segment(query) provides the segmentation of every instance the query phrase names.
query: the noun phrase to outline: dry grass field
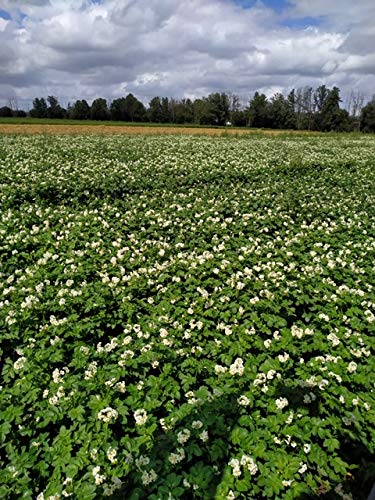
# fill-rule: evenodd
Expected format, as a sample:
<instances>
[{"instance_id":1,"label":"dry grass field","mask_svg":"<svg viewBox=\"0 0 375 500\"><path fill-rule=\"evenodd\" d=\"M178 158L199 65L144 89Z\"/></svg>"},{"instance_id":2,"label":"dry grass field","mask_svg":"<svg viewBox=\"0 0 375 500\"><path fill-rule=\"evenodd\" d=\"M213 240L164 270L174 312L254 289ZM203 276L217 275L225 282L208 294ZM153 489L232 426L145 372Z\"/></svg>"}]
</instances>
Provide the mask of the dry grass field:
<instances>
[{"instance_id":1,"label":"dry grass field","mask_svg":"<svg viewBox=\"0 0 375 500\"><path fill-rule=\"evenodd\" d=\"M0 124L0 134L80 134L107 134L111 135L115 134L134 135L163 135L167 134L180 135L208 135L212 136L253 134L278 135L287 133L298 134L314 134L314 132L300 131L271 130L227 128L228 129L218 128L211 128L160 126L152 126L100 125L75 125L58 124L54 125L46 124Z\"/></svg>"}]
</instances>

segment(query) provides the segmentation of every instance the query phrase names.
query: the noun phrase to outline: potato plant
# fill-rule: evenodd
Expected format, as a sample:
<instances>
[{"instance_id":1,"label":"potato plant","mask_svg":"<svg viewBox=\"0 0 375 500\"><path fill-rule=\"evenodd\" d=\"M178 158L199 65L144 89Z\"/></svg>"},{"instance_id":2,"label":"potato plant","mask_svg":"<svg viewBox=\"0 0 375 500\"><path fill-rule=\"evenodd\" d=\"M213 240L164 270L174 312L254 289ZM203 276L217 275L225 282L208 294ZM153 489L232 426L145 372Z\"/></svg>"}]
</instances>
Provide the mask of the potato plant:
<instances>
[{"instance_id":1,"label":"potato plant","mask_svg":"<svg viewBox=\"0 0 375 500\"><path fill-rule=\"evenodd\" d=\"M4 136L0 138L0 372L0 497L45 500L67 497L87 500L98 498L156 499L365 498L374 482L374 359L375 139L367 137L212 138L200 137Z\"/></svg>"}]
</instances>

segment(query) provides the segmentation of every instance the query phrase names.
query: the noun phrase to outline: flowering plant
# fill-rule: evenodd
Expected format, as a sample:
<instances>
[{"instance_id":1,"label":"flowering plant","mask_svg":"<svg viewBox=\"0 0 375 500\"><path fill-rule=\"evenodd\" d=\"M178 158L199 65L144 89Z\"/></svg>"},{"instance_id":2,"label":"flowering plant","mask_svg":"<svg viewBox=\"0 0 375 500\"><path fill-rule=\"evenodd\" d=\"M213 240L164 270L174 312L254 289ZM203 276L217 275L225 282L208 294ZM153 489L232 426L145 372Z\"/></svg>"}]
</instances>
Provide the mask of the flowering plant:
<instances>
[{"instance_id":1,"label":"flowering plant","mask_svg":"<svg viewBox=\"0 0 375 500\"><path fill-rule=\"evenodd\" d=\"M4 137L0 138L0 215L1 219L0 324L1 331L0 452L0 498L51 499L65 497L92 499L107 496L122 498L296 498L328 495L327 498L365 498L373 480L374 427L374 274L373 270L375 185L374 137L215 138L199 137Z\"/></svg>"}]
</instances>

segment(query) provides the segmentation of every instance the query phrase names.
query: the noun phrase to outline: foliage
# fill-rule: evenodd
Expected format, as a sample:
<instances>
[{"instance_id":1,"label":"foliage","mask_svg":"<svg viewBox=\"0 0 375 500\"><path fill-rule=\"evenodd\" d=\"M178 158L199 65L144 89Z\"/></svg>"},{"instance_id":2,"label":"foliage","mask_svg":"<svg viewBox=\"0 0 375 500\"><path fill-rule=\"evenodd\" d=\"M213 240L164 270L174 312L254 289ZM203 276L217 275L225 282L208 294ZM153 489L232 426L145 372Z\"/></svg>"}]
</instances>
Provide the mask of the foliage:
<instances>
[{"instance_id":1,"label":"foliage","mask_svg":"<svg viewBox=\"0 0 375 500\"><path fill-rule=\"evenodd\" d=\"M138 499L179 498L348 498L364 499L374 479L374 322L374 138L298 138L106 137L43 137L1 136L0 141L1 272L0 283L1 372L0 411L0 498L51 499L58 495L85 500L104 497Z\"/></svg>"},{"instance_id":2,"label":"foliage","mask_svg":"<svg viewBox=\"0 0 375 500\"><path fill-rule=\"evenodd\" d=\"M86 100L77 100L72 106L68 108L68 115L71 119L78 120L86 120L90 118L90 107ZM93 105L94 107L94 102Z\"/></svg>"},{"instance_id":3,"label":"foliage","mask_svg":"<svg viewBox=\"0 0 375 500\"><path fill-rule=\"evenodd\" d=\"M109 112L106 99L100 98L98 98L93 101L90 111L90 116L92 120L95 120L104 121L109 119Z\"/></svg>"},{"instance_id":4,"label":"foliage","mask_svg":"<svg viewBox=\"0 0 375 500\"><path fill-rule=\"evenodd\" d=\"M0 108L0 117L11 117L13 116L13 112L11 108L9 106L5 106Z\"/></svg>"},{"instance_id":5,"label":"foliage","mask_svg":"<svg viewBox=\"0 0 375 500\"><path fill-rule=\"evenodd\" d=\"M362 109L361 120L361 130L365 132L370 132L374 133L375 131L375 97Z\"/></svg>"},{"instance_id":6,"label":"foliage","mask_svg":"<svg viewBox=\"0 0 375 500\"><path fill-rule=\"evenodd\" d=\"M65 111L59 104L57 98L48 96L49 108L44 98L34 100L30 116L38 118L70 118L80 120L106 120L136 122L145 122L169 124L193 124L207 126L216 126L233 125L239 127L249 126L257 128L287 129L346 132L362 130L368 132L374 132L371 102L362 110L364 97L362 93L352 91L344 109L340 108L340 90L337 86L330 89L323 84L315 89L307 87L292 89L286 97L280 93L276 93L270 98L256 91L247 106L240 100L239 96L230 92L214 93L193 100L184 98L180 100L159 96L152 98L147 109L141 101L132 94L112 100L109 111L104 98L95 99L91 106L84 100L78 100ZM25 116L23 111L11 111L10 116ZM10 111L5 107L0 109L0 115Z\"/></svg>"}]
</instances>

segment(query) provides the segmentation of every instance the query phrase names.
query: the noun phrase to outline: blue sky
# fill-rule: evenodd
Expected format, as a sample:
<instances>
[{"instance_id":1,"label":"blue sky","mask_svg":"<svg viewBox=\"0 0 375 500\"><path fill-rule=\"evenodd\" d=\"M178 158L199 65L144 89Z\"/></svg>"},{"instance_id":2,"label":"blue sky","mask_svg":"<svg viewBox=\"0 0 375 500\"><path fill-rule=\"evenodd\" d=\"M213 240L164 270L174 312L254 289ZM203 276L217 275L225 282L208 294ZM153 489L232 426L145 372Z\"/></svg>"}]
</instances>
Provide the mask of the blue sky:
<instances>
[{"instance_id":1,"label":"blue sky","mask_svg":"<svg viewBox=\"0 0 375 500\"><path fill-rule=\"evenodd\" d=\"M287 6L288 8L288 2L285 0L263 0L263 4L273 9L278 12L279 12L283 11ZM255 0L234 0L234 4L235 3L242 6L246 8L250 8L256 5L257 1Z\"/></svg>"},{"instance_id":2,"label":"blue sky","mask_svg":"<svg viewBox=\"0 0 375 500\"><path fill-rule=\"evenodd\" d=\"M146 102L155 95L174 97L196 97L218 91L232 91L245 101L257 90L270 96L276 92L288 93L292 88L325 84L329 87L339 86L344 101L351 91L362 91L369 100L374 92L375 65L373 21L375 17L375 0L262 0L137 0L117 2L110 0L0 0L0 107L15 96L22 107L29 108L35 96L57 95L63 105L80 98L92 100L98 97L113 99L130 92Z\"/></svg>"},{"instance_id":3,"label":"blue sky","mask_svg":"<svg viewBox=\"0 0 375 500\"><path fill-rule=\"evenodd\" d=\"M7 20L11 19L11 18L10 14L6 11L0 8L0 18L6 19Z\"/></svg>"},{"instance_id":4,"label":"blue sky","mask_svg":"<svg viewBox=\"0 0 375 500\"><path fill-rule=\"evenodd\" d=\"M323 20L321 16L314 17L310 16L300 16L292 15L291 4L288 0L263 0L262 4L273 10L279 15L278 22L280 25L292 28L306 28L310 26L319 26ZM261 2L258 0L233 0L234 3L246 9L251 9Z\"/></svg>"}]
</instances>

